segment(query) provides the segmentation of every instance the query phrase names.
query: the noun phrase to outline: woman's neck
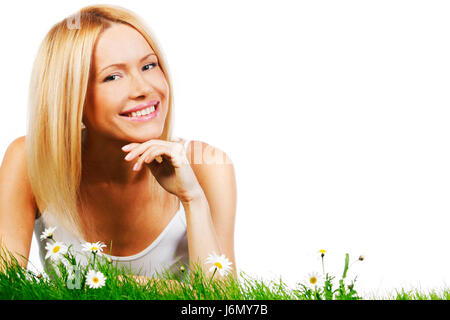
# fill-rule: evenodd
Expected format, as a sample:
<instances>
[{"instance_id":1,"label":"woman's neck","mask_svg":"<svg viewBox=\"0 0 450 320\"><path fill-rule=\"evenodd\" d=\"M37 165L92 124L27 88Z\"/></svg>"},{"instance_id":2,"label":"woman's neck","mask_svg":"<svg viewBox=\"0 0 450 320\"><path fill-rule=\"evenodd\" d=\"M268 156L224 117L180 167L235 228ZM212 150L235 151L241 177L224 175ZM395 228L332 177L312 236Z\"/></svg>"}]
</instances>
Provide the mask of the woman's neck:
<instances>
[{"instance_id":1,"label":"woman's neck","mask_svg":"<svg viewBox=\"0 0 450 320\"><path fill-rule=\"evenodd\" d=\"M135 184L144 181L148 181L148 174L147 170L133 171L132 168L136 160L130 162L125 160L126 153L121 149L126 142L98 137L93 138L86 136L82 146L82 180L91 183L100 183L126 186Z\"/></svg>"}]
</instances>

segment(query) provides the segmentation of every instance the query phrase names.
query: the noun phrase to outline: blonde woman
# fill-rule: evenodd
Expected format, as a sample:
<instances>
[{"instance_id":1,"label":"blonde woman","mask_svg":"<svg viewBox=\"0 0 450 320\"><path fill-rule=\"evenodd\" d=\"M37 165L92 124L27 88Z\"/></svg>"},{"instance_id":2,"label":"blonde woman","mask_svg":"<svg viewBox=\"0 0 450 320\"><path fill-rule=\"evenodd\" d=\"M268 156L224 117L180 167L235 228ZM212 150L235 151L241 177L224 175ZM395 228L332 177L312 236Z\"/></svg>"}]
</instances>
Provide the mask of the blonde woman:
<instances>
[{"instance_id":1,"label":"blonde woman","mask_svg":"<svg viewBox=\"0 0 450 320\"><path fill-rule=\"evenodd\" d=\"M202 266L210 253L224 254L232 263L232 272L236 276L234 252L234 228L236 205L236 185L232 162L225 153L204 142L171 137L174 101L166 63L147 26L134 13L117 6L100 5L87 7L53 26L42 42L35 61L30 86L28 133L12 142L5 153L0 171L0 235L4 246L14 253L23 267L27 266L33 231L37 237L45 228L56 227L53 238L71 245L79 252L83 243L101 241L107 245L102 251L137 275L150 277L161 271L182 264L188 267L197 262ZM45 264L45 241L39 241L41 261ZM209 273L209 266L204 265L204 272Z\"/></svg>"}]
</instances>

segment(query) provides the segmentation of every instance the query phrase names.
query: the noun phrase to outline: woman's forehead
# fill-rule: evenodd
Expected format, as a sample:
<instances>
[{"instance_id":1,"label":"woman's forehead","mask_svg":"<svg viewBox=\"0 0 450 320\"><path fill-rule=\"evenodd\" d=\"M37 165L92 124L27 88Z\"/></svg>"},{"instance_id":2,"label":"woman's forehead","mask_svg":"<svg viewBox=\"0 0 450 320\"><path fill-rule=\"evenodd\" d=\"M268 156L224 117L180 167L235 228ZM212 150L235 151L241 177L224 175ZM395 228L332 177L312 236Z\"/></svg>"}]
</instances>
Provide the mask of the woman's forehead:
<instances>
[{"instance_id":1,"label":"woman's forehead","mask_svg":"<svg viewBox=\"0 0 450 320\"><path fill-rule=\"evenodd\" d=\"M113 26L103 31L99 37L94 52L94 57L100 70L106 67L110 64L123 63L125 64L129 62L138 61L143 57L154 52L146 40L138 31L131 27L123 24L114 24Z\"/></svg>"}]
</instances>

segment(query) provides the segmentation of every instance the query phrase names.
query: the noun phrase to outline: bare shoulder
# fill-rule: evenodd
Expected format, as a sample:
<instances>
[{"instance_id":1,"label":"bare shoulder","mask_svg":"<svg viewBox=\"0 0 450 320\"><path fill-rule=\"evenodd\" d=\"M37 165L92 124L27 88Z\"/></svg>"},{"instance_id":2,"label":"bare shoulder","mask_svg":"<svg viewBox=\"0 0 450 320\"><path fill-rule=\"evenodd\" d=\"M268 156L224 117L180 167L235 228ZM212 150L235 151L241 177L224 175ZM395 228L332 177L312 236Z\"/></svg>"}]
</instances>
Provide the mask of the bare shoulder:
<instances>
[{"instance_id":1,"label":"bare shoulder","mask_svg":"<svg viewBox=\"0 0 450 320\"><path fill-rule=\"evenodd\" d=\"M234 166L232 160L226 152L204 141L192 140L186 147L186 154L193 171L207 198L210 204L216 205L221 208L228 206L234 207L236 200L236 183Z\"/></svg>"},{"instance_id":2,"label":"bare shoulder","mask_svg":"<svg viewBox=\"0 0 450 320\"><path fill-rule=\"evenodd\" d=\"M19 137L10 143L3 157L0 169L0 233L8 249L17 252L24 257L28 257L33 232L36 210L36 206L34 197L29 182L26 151L25 137ZM21 264L26 267L26 261L22 261Z\"/></svg>"},{"instance_id":3,"label":"bare shoulder","mask_svg":"<svg viewBox=\"0 0 450 320\"><path fill-rule=\"evenodd\" d=\"M11 192L20 192L22 195L22 200L26 200L34 204L34 197L30 186L28 172L27 160L26 143L25 136L22 136L12 141L6 150L1 164L0 171L1 188L4 190L3 194L8 194Z\"/></svg>"},{"instance_id":4,"label":"bare shoulder","mask_svg":"<svg viewBox=\"0 0 450 320\"><path fill-rule=\"evenodd\" d=\"M22 136L13 140L8 147L8 149L12 149L17 150L15 151L21 150L24 152L25 150L26 136Z\"/></svg>"},{"instance_id":5,"label":"bare shoulder","mask_svg":"<svg viewBox=\"0 0 450 320\"><path fill-rule=\"evenodd\" d=\"M186 148L186 152L191 165L194 165L199 168L205 165L227 165L230 167L234 167L231 159L227 153L219 148L203 141L193 140L189 142Z\"/></svg>"},{"instance_id":6,"label":"bare shoulder","mask_svg":"<svg viewBox=\"0 0 450 320\"><path fill-rule=\"evenodd\" d=\"M24 169L24 164L26 164L26 145L25 136L21 136L12 141L7 148L3 157L2 168L5 166L14 166L14 168L19 170Z\"/></svg>"}]
</instances>

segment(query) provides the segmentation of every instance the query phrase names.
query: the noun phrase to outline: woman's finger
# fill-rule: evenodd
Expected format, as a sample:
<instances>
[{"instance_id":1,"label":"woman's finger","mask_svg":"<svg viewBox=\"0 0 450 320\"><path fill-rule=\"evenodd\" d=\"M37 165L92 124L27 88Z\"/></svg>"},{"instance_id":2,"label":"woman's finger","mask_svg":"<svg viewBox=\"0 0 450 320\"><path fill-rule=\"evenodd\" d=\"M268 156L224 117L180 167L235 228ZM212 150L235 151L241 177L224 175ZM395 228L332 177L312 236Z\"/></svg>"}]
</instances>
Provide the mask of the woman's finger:
<instances>
[{"instance_id":1,"label":"woman's finger","mask_svg":"<svg viewBox=\"0 0 450 320\"><path fill-rule=\"evenodd\" d=\"M157 139L153 139L140 144L139 144L131 150L125 158L125 160L130 161L132 160L146 151L149 147L154 146L167 146L171 143Z\"/></svg>"},{"instance_id":2,"label":"woman's finger","mask_svg":"<svg viewBox=\"0 0 450 320\"><path fill-rule=\"evenodd\" d=\"M165 153L165 148L160 146L153 146L149 148L139 157L133 169L137 171L141 169L144 162L149 163L156 159L158 163L162 163L162 159L161 155Z\"/></svg>"},{"instance_id":3,"label":"woman's finger","mask_svg":"<svg viewBox=\"0 0 450 320\"><path fill-rule=\"evenodd\" d=\"M132 160L141 154L147 149L150 147L150 141L147 141L147 142L139 144L139 145L130 150L128 154L126 155L125 160L130 161Z\"/></svg>"},{"instance_id":4,"label":"woman's finger","mask_svg":"<svg viewBox=\"0 0 450 320\"><path fill-rule=\"evenodd\" d=\"M131 150L141 144L139 143L129 143L131 144L124 145L121 149L124 151L131 151Z\"/></svg>"}]
</instances>

